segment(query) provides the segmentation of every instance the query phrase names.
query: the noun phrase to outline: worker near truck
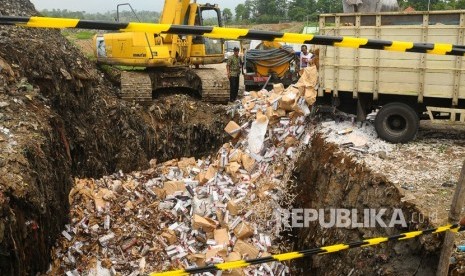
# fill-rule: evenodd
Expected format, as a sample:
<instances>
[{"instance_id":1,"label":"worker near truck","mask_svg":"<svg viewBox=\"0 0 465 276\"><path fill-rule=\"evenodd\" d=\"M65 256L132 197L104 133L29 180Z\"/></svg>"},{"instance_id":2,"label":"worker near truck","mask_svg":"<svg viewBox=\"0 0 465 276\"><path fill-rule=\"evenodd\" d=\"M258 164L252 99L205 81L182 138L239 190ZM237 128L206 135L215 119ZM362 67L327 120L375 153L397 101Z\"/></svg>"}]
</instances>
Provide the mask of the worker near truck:
<instances>
[{"instance_id":1,"label":"worker near truck","mask_svg":"<svg viewBox=\"0 0 465 276\"><path fill-rule=\"evenodd\" d=\"M302 45L301 47L300 60L300 70L301 70L300 74L302 75L302 70L307 67L311 64L313 56L313 54L308 52L307 46L306 45Z\"/></svg>"},{"instance_id":2,"label":"worker near truck","mask_svg":"<svg viewBox=\"0 0 465 276\"><path fill-rule=\"evenodd\" d=\"M236 100L238 95L239 83L239 78L242 66L242 62L239 56L239 49L238 47L234 47L233 51L235 51L233 55L229 57L226 65L227 73L228 78L230 82L230 102L232 102Z\"/></svg>"}]
</instances>

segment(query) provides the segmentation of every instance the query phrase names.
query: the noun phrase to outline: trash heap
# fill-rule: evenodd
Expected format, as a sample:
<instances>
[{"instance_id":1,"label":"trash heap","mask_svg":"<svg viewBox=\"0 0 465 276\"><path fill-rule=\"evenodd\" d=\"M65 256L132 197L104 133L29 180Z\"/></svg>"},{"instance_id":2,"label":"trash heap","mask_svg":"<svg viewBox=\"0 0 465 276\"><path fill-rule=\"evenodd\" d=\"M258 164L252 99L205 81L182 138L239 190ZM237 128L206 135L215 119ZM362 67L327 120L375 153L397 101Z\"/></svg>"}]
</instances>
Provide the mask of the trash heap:
<instances>
[{"instance_id":1,"label":"trash heap","mask_svg":"<svg viewBox=\"0 0 465 276\"><path fill-rule=\"evenodd\" d=\"M326 141L336 144L342 149L350 149L346 152L350 155L371 154L376 154L380 152L390 152L395 150L395 145L378 138L374 125L367 121L360 123L348 120L338 122L334 121L326 121L321 123L316 131L322 134Z\"/></svg>"},{"instance_id":2,"label":"trash heap","mask_svg":"<svg viewBox=\"0 0 465 276\"><path fill-rule=\"evenodd\" d=\"M218 150L217 155L202 159L188 158L177 159L158 164L153 159L149 170L127 174L120 172L97 180L89 179L77 179L69 197L71 208L71 219L52 254L54 260L49 273L70 275L138 275L142 273L165 271L239 260L259 258L289 250L288 245L279 237L286 223L282 220L284 211L290 209L294 196L290 193L293 186L291 176L294 164L300 154L307 146L312 134L307 120L316 97L317 70L314 66L306 69L297 84L286 89L280 84L275 85L271 91L246 92L241 102L231 106L229 111L236 118L224 128L233 138L232 142L225 144ZM275 262L229 271L224 271L222 275L284 275L289 273L289 268L283 263Z\"/></svg>"}]
</instances>

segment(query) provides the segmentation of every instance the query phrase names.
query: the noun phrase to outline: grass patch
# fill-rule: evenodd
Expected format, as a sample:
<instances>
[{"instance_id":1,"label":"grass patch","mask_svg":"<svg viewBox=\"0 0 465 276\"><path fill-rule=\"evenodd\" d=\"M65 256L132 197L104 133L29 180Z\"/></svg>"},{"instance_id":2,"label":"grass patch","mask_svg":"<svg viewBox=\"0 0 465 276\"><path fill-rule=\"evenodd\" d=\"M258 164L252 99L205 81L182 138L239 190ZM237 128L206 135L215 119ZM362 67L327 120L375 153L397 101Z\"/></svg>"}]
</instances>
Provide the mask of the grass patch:
<instances>
[{"instance_id":1,"label":"grass patch","mask_svg":"<svg viewBox=\"0 0 465 276\"><path fill-rule=\"evenodd\" d=\"M128 71L140 71L145 70L145 67L129 66L119 65L115 65L115 67L121 70Z\"/></svg>"},{"instance_id":2,"label":"grass patch","mask_svg":"<svg viewBox=\"0 0 465 276\"><path fill-rule=\"evenodd\" d=\"M63 36L69 38L67 37L71 36L71 34L70 30L64 29L60 31L62 32L61 33Z\"/></svg>"},{"instance_id":3,"label":"grass patch","mask_svg":"<svg viewBox=\"0 0 465 276\"><path fill-rule=\"evenodd\" d=\"M78 31L80 32L76 33L76 39L84 40L89 39L91 39L95 34L95 32L87 31Z\"/></svg>"},{"instance_id":4,"label":"grass patch","mask_svg":"<svg viewBox=\"0 0 465 276\"><path fill-rule=\"evenodd\" d=\"M97 58L93 55L95 54L86 54L86 57L91 61L97 61Z\"/></svg>"}]
</instances>

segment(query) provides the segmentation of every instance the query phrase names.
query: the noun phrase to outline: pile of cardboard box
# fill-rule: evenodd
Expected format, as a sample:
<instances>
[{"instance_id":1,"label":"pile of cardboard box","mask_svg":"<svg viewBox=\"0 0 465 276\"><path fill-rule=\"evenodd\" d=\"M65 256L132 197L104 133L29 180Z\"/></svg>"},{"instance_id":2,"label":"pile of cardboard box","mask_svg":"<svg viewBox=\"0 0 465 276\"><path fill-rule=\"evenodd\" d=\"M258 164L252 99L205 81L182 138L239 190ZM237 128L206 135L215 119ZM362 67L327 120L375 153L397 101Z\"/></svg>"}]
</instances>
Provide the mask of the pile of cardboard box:
<instances>
[{"instance_id":1,"label":"pile of cardboard box","mask_svg":"<svg viewBox=\"0 0 465 276\"><path fill-rule=\"evenodd\" d=\"M69 197L71 208L71 221L54 251L55 259L50 272L55 273L63 271L69 276L92 272L102 275L134 275L154 271L163 271L261 257L279 253L290 248L277 240L283 228L281 211L291 207L293 197L291 193L292 184L290 178L294 163L302 151L307 148L311 135L306 119L316 96L315 90L317 75L315 67L309 67L296 85L286 89L280 84L274 85L271 91L248 92L234 110L240 114L224 128L233 138L232 142L223 145L214 156L197 160L193 158L182 158L158 164L153 160L149 170L129 174L117 173L98 180L86 179L77 179ZM276 262L223 272L223 275L285 275L290 270L285 264Z\"/></svg>"}]
</instances>

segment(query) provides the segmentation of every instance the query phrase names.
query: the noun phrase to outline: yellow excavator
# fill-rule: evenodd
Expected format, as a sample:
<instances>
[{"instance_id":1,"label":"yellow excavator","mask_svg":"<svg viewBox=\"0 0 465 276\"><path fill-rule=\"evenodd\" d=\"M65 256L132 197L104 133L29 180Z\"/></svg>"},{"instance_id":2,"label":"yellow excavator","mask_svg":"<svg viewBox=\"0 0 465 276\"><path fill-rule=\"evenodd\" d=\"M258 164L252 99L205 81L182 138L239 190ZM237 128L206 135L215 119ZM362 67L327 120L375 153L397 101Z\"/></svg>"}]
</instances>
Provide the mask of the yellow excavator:
<instances>
[{"instance_id":1,"label":"yellow excavator","mask_svg":"<svg viewBox=\"0 0 465 276\"><path fill-rule=\"evenodd\" d=\"M188 89L196 92L204 101L222 103L229 101L229 82L222 72L214 68L207 68L199 65L218 64L223 62L223 39L212 39L201 36L164 34L159 35L151 33L133 32L122 32L114 33L99 34L94 37L94 53L99 64L104 64L142 67L146 70L122 71L121 76L121 95L123 99L139 102L150 102L155 94L159 91L173 88L180 89ZM220 8L215 4L199 4L195 1L185 0L165 0L159 24L188 25L202 26L207 24L223 27Z\"/></svg>"}]
</instances>

